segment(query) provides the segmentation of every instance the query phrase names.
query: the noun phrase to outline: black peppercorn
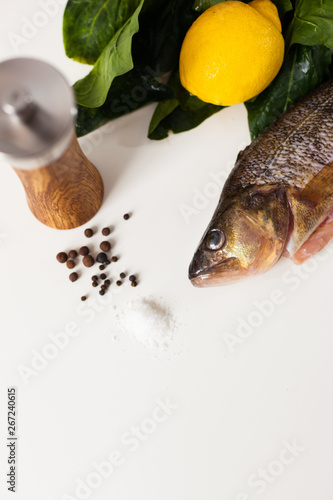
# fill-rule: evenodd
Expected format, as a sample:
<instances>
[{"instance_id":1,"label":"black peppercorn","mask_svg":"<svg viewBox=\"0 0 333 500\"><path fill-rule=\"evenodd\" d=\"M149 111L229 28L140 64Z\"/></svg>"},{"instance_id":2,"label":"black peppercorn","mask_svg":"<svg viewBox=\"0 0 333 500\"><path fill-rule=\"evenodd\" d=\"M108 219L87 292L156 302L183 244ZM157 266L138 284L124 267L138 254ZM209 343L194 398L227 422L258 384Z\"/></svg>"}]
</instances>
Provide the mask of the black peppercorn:
<instances>
[{"instance_id":1,"label":"black peppercorn","mask_svg":"<svg viewBox=\"0 0 333 500\"><path fill-rule=\"evenodd\" d=\"M110 286L111 282L111 280L110 279L106 279L104 282L104 285L109 286Z\"/></svg>"},{"instance_id":2,"label":"black peppercorn","mask_svg":"<svg viewBox=\"0 0 333 500\"><path fill-rule=\"evenodd\" d=\"M137 282L136 281L132 281L131 284L132 287L136 287L137 286Z\"/></svg>"},{"instance_id":3,"label":"black peppercorn","mask_svg":"<svg viewBox=\"0 0 333 500\"><path fill-rule=\"evenodd\" d=\"M86 301L87 297L86 296L82 296L81 299L81 301Z\"/></svg>"},{"instance_id":4,"label":"black peppercorn","mask_svg":"<svg viewBox=\"0 0 333 500\"><path fill-rule=\"evenodd\" d=\"M93 287L97 287L98 285L97 281L93 281L92 284Z\"/></svg>"},{"instance_id":5,"label":"black peppercorn","mask_svg":"<svg viewBox=\"0 0 333 500\"><path fill-rule=\"evenodd\" d=\"M76 250L71 250L68 255L69 255L70 260L71 259L75 259L76 258L78 254Z\"/></svg>"},{"instance_id":6,"label":"black peppercorn","mask_svg":"<svg viewBox=\"0 0 333 500\"><path fill-rule=\"evenodd\" d=\"M98 281L98 277L99 276L95 275L91 277L92 281Z\"/></svg>"},{"instance_id":7,"label":"black peppercorn","mask_svg":"<svg viewBox=\"0 0 333 500\"><path fill-rule=\"evenodd\" d=\"M104 264L107 259L107 255L104 253L102 252L98 254L96 259L98 263Z\"/></svg>"},{"instance_id":8,"label":"black peppercorn","mask_svg":"<svg viewBox=\"0 0 333 500\"><path fill-rule=\"evenodd\" d=\"M93 230L90 228L89 228L85 230L84 233L87 238L91 238L93 235Z\"/></svg>"},{"instance_id":9,"label":"black peppercorn","mask_svg":"<svg viewBox=\"0 0 333 500\"><path fill-rule=\"evenodd\" d=\"M73 269L75 266L76 265L74 261L73 260L69 260L66 262L66 266L70 269Z\"/></svg>"},{"instance_id":10,"label":"black peppercorn","mask_svg":"<svg viewBox=\"0 0 333 500\"><path fill-rule=\"evenodd\" d=\"M109 252L111 248L111 244L107 241L102 241L100 245L100 249L104 252Z\"/></svg>"},{"instance_id":11,"label":"black peppercorn","mask_svg":"<svg viewBox=\"0 0 333 500\"><path fill-rule=\"evenodd\" d=\"M104 284L105 285L101 285L101 290L107 291L105 290L107 290L107 286Z\"/></svg>"},{"instance_id":12,"label":"black peppercorn","mask_svg":"<svg viewBox=\"0 0 333 500\"><path fill-rule=\"evenodd\" d=\"M101 271L105 269L105 265L100 265L99 268Z\"/></svg>"},{"instance_id":13,"label":"black peppercorn","mask_svg":"<svg viewBox=\"0 0 333 500\"><path fill-rule=\"evenodd\" d=\"M110 263L110 261L108 260L105 261L105 266L109 265Z\"/></svg>"},{"instance_id":14,"label":"black peppercorn","mask_svg":"<svg viewBox=\"0 0 333 500\"><path fill-rule=\"evenodd\" d=\"M83 258L82 263L83 261L84 266L88 267L92 267L93 266L95 262L93 257L90 255L85 255Z\"/></svg>"},{"instance_id":15,"label":"black peppercorn","mask_svg":"<svg viewBox=\"0 0 333 500\"><path fill-rule=\"evenodd\" d=\"M105 290L101 289L99 292L99 294L103 296L105 294Z\"/></svg>"},{"instance_id":16,"label":"black peppercorn","mask_svg":"<svg viewBox=\"0 0 333 500\"><path fill-rule=\"evenodd\" d=\"M128 220L130 218L130 214L127 213L123 215L124 220Z\"/></svg>"},{"instance_id":17,"label":"black peppercorn","mask_svg":"<svg viewBox=\"0 0 333 500\"><path fill-rule=\"evenodd\" d=\"M103 272L100 276L101 279L104 280L106 279L106 274L104 273Z\"/></svg>"},{"instance_id":18,"label":"black peppercorn","mask_svg":"<svg viewBox=\"0 0 333 500\"><path fill-rule=\"evenodd\" d=\"M79 251L79 252L81 256L85 256L88 255L90 251L88 247L86 246L84 246L80 248Z\"/></svg>"},{"instance_id":19,"label":"black peppercorn","mask_svg":"<svg viewBox=\"0 0 333 500\"><path fill-rule=\"evenodd\" d=\"M68 257L66 253L65 252L61 252L59 253L58 253L56 257L58 261L58 262L63 263L65 263L67 261Z\"/></svg>"},{"instance_id":20,"label":"black peppercorn","mask_svg":"<svg viewBox=\"0 0 333 500\"><path fill-rule=\"evenodd\" d=\"M107 227L106 227L102 229L102 233L104 236L108 236L110 233L111 232L109 228Z\"/></svg>"},{"instance_id":21,"label":"black peppercorn","mask_svg":"<svg viewBox=\"0 0 333 500\"><path fill-rule=\"evenodd\" d=\"M75 282L78 278L79 277L77 273L75 272L74 272L70 274L69 277L70 281Z\"/></svg>"},{"instance_id":22,"label":"black peppercorn","mask_svg":"<svg viewBox=\"0 0 333 500\"><path fill-rule=\"evenodd\" d=\"M120 278L123 279L127 276L126 275L123 271L121 274L120 272Z\"/></svg>"},{"instance_id":23,"label":"black peppercorn","mask_svg":"<svg viewBox=\"0 0 333 500\"><path fill-rule=\"evenodd\" d=\"M118 261L118 257L114 256L111 258L112 263L113 262L117 262Z\"/></svg>"},{"instance_id":24,"label":"black peppercorn","mask_svg":"<svg viewBox=\"0 0 333 500\"><path fill-rule=\"evenodd\" d=\"M118 280L116 283L117 286L121 286L122 285L122 281Z\"/></svg>"},{"instance_id":25,"label":"black peppercorn","mask_svg":"<svg viewBox=\"0 0 333 500\"><path fill-rule=\"evenodd\" d=\"M136 281L136 276L135 275L131 275L130 277L129 275L129 280L133 282L134 281Z\"/></svg>"}]
</instances>

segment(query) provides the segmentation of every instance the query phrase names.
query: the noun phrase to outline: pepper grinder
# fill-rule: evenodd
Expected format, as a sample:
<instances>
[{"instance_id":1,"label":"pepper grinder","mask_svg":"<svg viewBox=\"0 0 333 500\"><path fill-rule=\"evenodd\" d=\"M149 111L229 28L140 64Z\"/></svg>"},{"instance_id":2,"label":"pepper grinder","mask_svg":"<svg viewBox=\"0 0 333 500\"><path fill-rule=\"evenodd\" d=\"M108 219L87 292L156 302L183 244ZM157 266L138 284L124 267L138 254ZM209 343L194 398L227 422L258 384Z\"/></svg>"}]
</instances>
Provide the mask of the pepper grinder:
<instances>
[{"instance_id":1,"label":"pepper grinder","mask_svg":"<svg viewBox=\"0 0 333 500\"><path fill-rule=\"evenodd\" d=\"M103 181L97 169L86 157L80 147L74 129L75 121L77 113L73 91L64 78L55 68L44 62L28 58L15 58L0 63L0 153L14 169L24 188L30 209L37 219L48 226L58 229L70 229L83 225L93 217L100 208L103 197Z\"/></svg>"}]
</instances>

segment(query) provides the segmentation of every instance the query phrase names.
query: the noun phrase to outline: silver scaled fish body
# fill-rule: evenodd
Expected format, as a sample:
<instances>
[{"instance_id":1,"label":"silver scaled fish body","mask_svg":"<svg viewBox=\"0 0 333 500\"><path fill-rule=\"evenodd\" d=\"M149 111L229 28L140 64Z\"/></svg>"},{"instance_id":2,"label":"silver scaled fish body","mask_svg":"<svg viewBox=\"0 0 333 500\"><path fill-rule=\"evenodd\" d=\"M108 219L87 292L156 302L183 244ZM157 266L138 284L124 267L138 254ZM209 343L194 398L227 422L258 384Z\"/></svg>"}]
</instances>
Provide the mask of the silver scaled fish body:
<instances>
[{"instance_id":1,"label":"silver scaled fish body","mask_svg":"<svg viewBox=\"0 0 333 500\"><path fill-rule=\"evenodd\" d=\"M225 184L216 210L194 256L189 269L189 277L193 285L201 287L230 283L269 270L284 254L297 262L301 262L321 249L333 236L333 80L321 86L317 90L289 109L244 150L238 156L236 163Z\"/></svg>"}]
</instances>

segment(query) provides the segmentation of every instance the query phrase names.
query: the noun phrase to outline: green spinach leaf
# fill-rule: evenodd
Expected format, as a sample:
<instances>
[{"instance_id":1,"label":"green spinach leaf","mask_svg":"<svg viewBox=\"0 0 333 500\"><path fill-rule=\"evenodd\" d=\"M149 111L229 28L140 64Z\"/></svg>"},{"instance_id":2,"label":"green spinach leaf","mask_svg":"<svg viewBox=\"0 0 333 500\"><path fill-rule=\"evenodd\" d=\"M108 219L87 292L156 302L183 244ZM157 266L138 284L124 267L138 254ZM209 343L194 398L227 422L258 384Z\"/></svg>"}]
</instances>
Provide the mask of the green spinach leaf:
<instances>
[{"instance_id":1,"label":"green spinach leaf","mask_svg":"<svg viewBox=\"0 0 333 500\"><path fill-rule=\"evenodd\" d=\"M163 120L168 116L179 106L179 102L177 98L173 98L166 101L163 101L157 105L149 126L148 137L154 134L153 133L160 125Z\"/></svg>"},{"instance_id":2,"label":"green spinach leaf","mask_svg":"<svg viewBox=\"0 0 333 500\"><path fill-rule=\"evenodd\" d=\"M210 7L219 3L227 0L195 0L192 8L198 12L202 12ZM280 19L282 19L285 13L289 12L293 8L291 0L271 0L276 6L278 10ZM250 3L251 0L240 0L246 3Z\"/></svg>"},{"instance_id":3,"label":"green spinach leaf","mask_svg":"<svg viewBox=\"0 0 333 500\"><path fill-rule=\"evenodd\" d=\"M143 67L148 64L157 74L162 75L178 67L180 50L184 38L187 31L198 16L198 15L192 8L192 2L188 0L158 0L150 1L150 8L145 1L143 12L140 15L140 29L133 39L132 53L135 66Z\"/></svg>"},{"instance_id":4,"label":"green spinach leaf","mask_svg":"<svg viewBox=\"0 0 333 500\"><path fill-rule=\"evenodd\" d=\"M257 97L245 103L247 109L250 132L252 140L256 138L260 133L293 104L300 100L324 81L330 77L330 67L333 51L323 46L308 47L300 45L295 45L290 51L279 73L267 89L266 89Z\"/></svg>"},{"instance_id":5,"label":"green spinach leaf","mask_svg":"<svg viewBox=\"0 0 333 500\"><path fill-rule=\"evenodd\" d=\"M104 49L116 33L126 22L133 14L139 3L139 0L69 0L64 13L63 24L63 37L66 56L82 63L94 64Z\"/></svg>"},{"instance_id":6,"label":"green spinach leaf","mask_svg":"<svg viewBox=\"0 0 333 500\"><path fill-rule=\"evenodd\" d=\"M290 24L286 34L286 44L287 50L292 44L297 43L305 45L325 45L333 50L333 4L332 0L296 0L294 16Z\"/></svg>"},{"instance_id":7,"label":"green spinach leaf","mask_svg":"<svg viewBox=\"0 0 333 500\"><path fill-rule=\"evenodd\" d=\"M277 7L280 19L282 20L285 14L293 9L293 6L291 0L272 0L272 1L276 6Z\"/></svg>"},{"instance_id":8,"label":"green spinach leaf","mask_svg":"<svg viewBox=\"0 0 333 500\"><path fill-rule=\"evenodd\" d=\"M208 118L223 108L212 104L202 103L201 107L196 107L196 109L184 109L180 106L178 106L157 125L154 130L151 130L148 135L149 138L155 140L160 140L166 138L171 130L175 134L193 129L199 125Z\"/></svg>"},{"instance_id":9,"label":"green spinach leaf","mask_svg":"<svg viewBox=\"0 0 333 500\"><path fill-rule=\"evenodd\" d=\"M109 91L108 95L104 104L97 108L89 108L78 105L78 116L76 126L76 130L78 137L82 136L96 129L109 121L135 110L151 102L157 102L175 97L173 90L169 87L156 81L154 77L154 73L149 69L140 71L135 67L133 70L121 76L115 78Z\"/></svg>"},{"instance_id":10,"label":"green spinach leaf","mask_svg":"<svg viewBox=\"0 0 333 500\"><path fill-rule=\"evenodd\" d=\"M202 12L206 10L212 6L227 0L195 0L193 7L194 10L201 13Z\"/></svg>"},{"instance_id":11,"label":"green spinach leaf","mask_svg":"<svg viewBox=\"0 0 333 500\"><path fill-rule=\"evenodd\" d=\"M114 78L123 74L131 70L134 66L131 52L133 35L139 30L139 25L138 16L145 0L141 0L135 12L117 32L102 52L91 72L84 78L75 83L74 88L76 96L77 102L85 107L95 108L100 106L104 103L111 85Z\"/></svg>"},{"instance_id":12,"label":"green spinach leaf","mask_svg":"<svg viewBox=\"0 0 333 500\"><path fill-rule=\"evenodd\" d=\"M149 139L160 140L166 138L171 130L174 133L178 133L192 129L199 125L206 119L219 111L223 107L206 103L191 94L181 85L178 71L171 75L168 85L174 90L176 97L172 100L160 103L155 110L150 125L148 135Z\"/></svg>"}]
</instances>

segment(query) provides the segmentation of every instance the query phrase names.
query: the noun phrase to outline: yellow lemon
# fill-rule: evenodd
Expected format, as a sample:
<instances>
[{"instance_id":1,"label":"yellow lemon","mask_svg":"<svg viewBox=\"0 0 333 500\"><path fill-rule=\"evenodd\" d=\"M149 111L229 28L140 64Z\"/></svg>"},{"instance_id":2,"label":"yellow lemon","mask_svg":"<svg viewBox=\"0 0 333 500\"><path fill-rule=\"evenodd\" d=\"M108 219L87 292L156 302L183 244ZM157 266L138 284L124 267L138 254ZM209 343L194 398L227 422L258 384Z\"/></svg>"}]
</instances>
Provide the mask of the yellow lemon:
<instances>
[{"instance_id":1,"label":"yellow lemon","mask_svg":"<svg viewBox=\"0 0 333 500\"><path fill-rule=\"evenodd\" d=\"M265 89L277 74L282 64L284 55L284 41L281 31L281 25L276 7L270 0L253 0L249 5L236 0L231 0L214 5L201 14L188 31L181 47L179 66L181 83L188 91L204 101L218 105L231 105L243 102L257 95Z\"/></svg>"}]
</instances>

